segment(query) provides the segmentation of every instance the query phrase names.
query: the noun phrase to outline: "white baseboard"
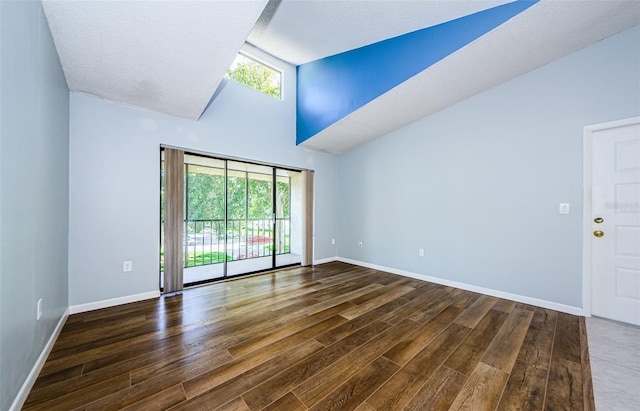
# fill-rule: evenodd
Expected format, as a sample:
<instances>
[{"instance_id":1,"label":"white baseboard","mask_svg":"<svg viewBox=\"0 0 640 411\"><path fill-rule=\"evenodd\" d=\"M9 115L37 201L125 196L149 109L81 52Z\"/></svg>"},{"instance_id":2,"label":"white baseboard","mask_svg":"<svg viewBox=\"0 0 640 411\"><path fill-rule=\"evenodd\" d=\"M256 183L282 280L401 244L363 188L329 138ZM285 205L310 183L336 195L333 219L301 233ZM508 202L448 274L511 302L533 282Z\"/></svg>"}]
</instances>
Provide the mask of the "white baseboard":
<instances>
[{"instance_id":1,"label":"white baseboard","mask_svg":"<svg viewBox=\"0 0 640 411\"><path fill-rule=\"evenodd\" d=\"M99 301L95 302L77 305L73 305L69 307L69 314L73 314L95 310L114 306L160 297L160 290L121 297Z\"/></svg>"},{"instance_id":2,"label":"white baseboard","mask_svg":"<svg viewBox=\"0 0 640 411\"><path fill-rule=\"evenodd\" d=\"M331 257L327 258L314 260L313 265L317 265L331 262L336 261L338 261L338 257Z\"/></svg>"},{"instance_id":3,"label":"white baseboard","mask_svg":"<svg viewBox=\"0 0 640 411\"><path fill-rule=\"evenodd\" d=\"M69 315L99 309L138 301L160 297L160 291L153 291L144 293L138 294L79 305L69 306L64 313L43 349L18 393L9 410L12 411L19 411L24 404L54 345Z\"/></svg>"},{"instance_id":4,"label":"white baseboard","mask_svg":"<svg viewBox=\"0 0 640 411\"><path fill-rule=\"evenodd\" d=\"M47 359L69 315L69 310L67 308L58 322L53 332L48 340L23 384L9 409L11 411L17 411L21 410Z\"/></svg>"},{"instance_id":5,"label":"white baseboard","mask_svg":"<svg viewBox=\"0 0 640 411\"><path fill-rule=\"evenodd\" d=\"M314 265L338 261L395 274L474 292L554 310L575 315L583 315L583 310L580 308L539 299L495 290L406 271L341 257L330 257L323 259L315 260ZM160 297L160 291L149 292L84 304L69 306L62 316L22 386L9 410L14 411L19 411L22 407L60 333L69 315L118 305Z\"/></svg>"},{"instance_id":6,"label":"white baseboard","mask_svg":"<svg viewBox=\"0 0 640 411\"><path fill-rule=\"evenodd\" d=\"M465 290L509 300L527 304L575 315L582 316L583 312L582 308L562 304L540 299L520 295L462 283L425 275L373 264L341 257L335 257L333 261L339 261L391 273L421 280Z\"/></svg>"}]
</instances>

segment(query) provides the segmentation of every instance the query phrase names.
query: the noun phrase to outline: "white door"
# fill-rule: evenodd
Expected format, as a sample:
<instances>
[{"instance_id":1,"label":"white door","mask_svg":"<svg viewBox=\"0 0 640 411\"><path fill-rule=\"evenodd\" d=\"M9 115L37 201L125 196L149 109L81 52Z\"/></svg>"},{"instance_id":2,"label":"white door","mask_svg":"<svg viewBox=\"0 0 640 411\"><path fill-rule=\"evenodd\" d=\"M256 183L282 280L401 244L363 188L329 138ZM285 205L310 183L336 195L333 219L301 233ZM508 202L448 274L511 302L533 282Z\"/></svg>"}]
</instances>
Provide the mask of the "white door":
<instances>
[{"instance_id":1,"label":"white door","mask_svg":"<svg viewBox=\"0 0 640 411\"><path fill-rule=\"evenodd\" d=\"M586 128L591 133L592 147L592 209L590 234L591 238L592 302L592 314L619 321L640 325L640 118L633 119Z\"/></svg>"}]
</instances>

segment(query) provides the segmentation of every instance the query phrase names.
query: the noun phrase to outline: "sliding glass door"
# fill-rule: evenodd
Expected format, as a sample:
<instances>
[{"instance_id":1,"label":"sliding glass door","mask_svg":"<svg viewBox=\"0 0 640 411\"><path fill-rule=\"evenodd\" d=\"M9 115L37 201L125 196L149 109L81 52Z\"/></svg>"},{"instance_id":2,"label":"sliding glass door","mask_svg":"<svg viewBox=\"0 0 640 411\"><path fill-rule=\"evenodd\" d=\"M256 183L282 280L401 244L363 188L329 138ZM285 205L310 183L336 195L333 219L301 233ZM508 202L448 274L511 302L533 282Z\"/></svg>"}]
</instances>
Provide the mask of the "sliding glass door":
<instances>
[{"instance_id":1,"label":"sliding glass door","mask_svg":"<svg viewBox=\"0 0 640 411\"><path fill-rule=\"evenodd\" d=\"M183 285L191 285L300 263L302 246L302 181L301 172L246 162L226 160L191 154L184 154L184 229L182 235ZM164 276L164 212L162 212L161 231L161 276ZM164 191L164 161L161 170L162 176L161 203L165 204Z\"/></svg>"},{"instance_id":2,"label":"sliding glass door","mask_svg":"<svg viewBox=\"0 0 640 411\"><path fill-rule=\"evenodd\" d=\"M233 161L228 161L227 166L229 171L228 184L227 215L228 219L227 242L227 251L232 257L227 264L227 275L231 276L274 268L272 252L275 239L273 227L273 167Z\"/></svg>"},{"instance_id":3,"label":"sliding glass door","mask_svg":"<svg viewBox=\"0 0 640 411\"><path fill-rule=\"evenodd\" d=\"M275 245L274 266L284 266L301 263L302 243L302 233L303 229L302 218L302 180L300 172L281 169L275 169L275 179L276 183L275 200Z\"/></svg>"},{"instance_id":4,"label":"sliding glass door","mask_svg":"<svg viewBox=\"0 0 640 411\"><path fill-rule=\"evenodd\" d=\"M184 284L198 283L224 277L225 245L225 161L217 159L189 155L185 156L185 222L183 235L184 277Z\"/></svg>"}]
</instances>

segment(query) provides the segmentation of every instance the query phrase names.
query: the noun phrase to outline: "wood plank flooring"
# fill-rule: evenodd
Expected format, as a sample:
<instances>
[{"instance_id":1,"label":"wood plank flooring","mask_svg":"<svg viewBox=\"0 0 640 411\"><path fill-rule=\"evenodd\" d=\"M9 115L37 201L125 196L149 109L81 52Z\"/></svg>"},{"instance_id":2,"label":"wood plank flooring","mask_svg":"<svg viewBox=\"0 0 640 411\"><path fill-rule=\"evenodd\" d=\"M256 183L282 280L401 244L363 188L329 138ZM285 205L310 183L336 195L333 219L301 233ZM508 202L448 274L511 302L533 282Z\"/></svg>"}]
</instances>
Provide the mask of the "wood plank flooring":
<instances>
[{"instance_id":1,"label":"wood plank flooring","mask_svg":"<svg viewBox=\"0 0 640 411\"><path fill-rule=\"evenodd\" d=\"M25 404L24 410L403 410L594 410L585 326L579 317L360 267L336 262L307 268L296 268L187 290L180 294L70 316Z\"/></svg>"}]
</instances>

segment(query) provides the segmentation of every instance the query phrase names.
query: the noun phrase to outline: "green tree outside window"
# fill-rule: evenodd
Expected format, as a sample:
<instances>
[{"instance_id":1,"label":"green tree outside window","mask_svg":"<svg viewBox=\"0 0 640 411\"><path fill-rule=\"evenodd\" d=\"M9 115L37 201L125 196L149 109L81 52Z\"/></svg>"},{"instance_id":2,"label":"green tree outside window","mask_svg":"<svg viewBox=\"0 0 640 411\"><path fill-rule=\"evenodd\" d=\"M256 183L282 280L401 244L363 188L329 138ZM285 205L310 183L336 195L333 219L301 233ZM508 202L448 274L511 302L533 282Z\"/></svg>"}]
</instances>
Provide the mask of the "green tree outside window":
<instances>
[{"instance_id":1,"label":"green tree outside window","mask_svg":"<svg viewBox=\"0 0 640 411\"><path fill-rule=\"evenodd\" d=\"M281 100L281 73L276 70L258 62L242 54L238 54L234 62L227 72L227 75L230 79L272 96Z\"/></svg>"}]
</instances>

